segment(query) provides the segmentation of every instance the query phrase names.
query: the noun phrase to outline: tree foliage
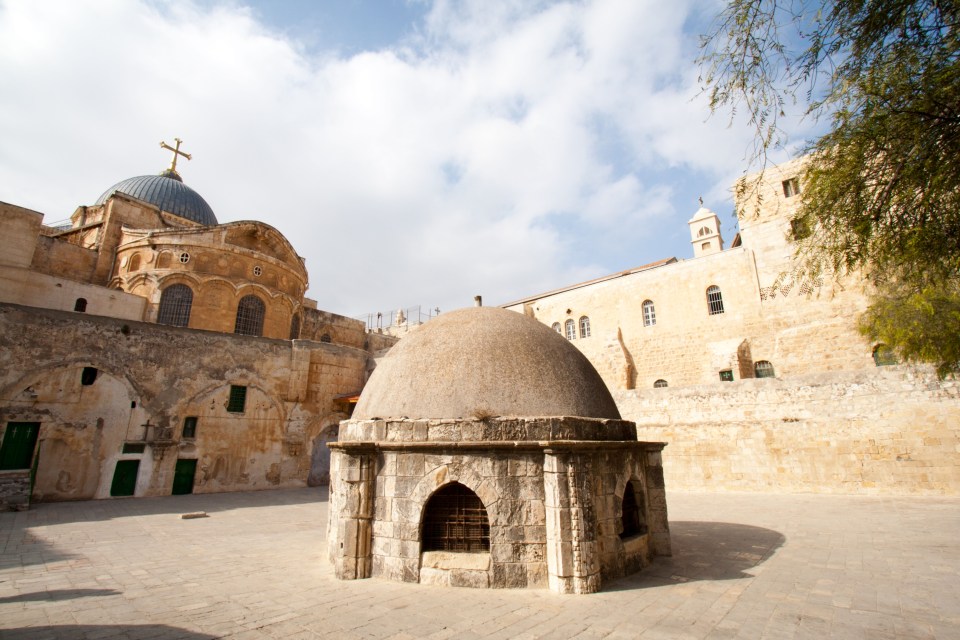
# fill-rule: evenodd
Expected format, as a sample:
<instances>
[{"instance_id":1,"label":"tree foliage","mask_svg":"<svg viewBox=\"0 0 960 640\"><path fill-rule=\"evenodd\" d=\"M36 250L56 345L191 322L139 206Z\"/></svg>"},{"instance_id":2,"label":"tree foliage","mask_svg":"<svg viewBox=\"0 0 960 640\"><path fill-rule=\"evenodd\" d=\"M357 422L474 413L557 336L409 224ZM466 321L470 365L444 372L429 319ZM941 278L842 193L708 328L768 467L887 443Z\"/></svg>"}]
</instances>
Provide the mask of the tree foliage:
<instances>
[{"instance_id":1,"label":"tree foliage","mask_svg":"<svg viewBox=\"0 0 960 640\"><path fill-rule=\"evenodd\" d=\"M793 227L806 274L864 272L876 288L871 306L860 322L863 332L894 347L904 358L936 362L941 373L957 368L960 343L955 314L960 305L960 33L960 5L950 0L730 0L702 44L702 80L713 110L744 110L756 133L755 158L766 165L767 152L784 144L783 117L797 106L806 116L826 125L823 135L808 142L804 152L810 155L801 202ZM944 311L944 315L927 315L929 310ZM949 349L933 341L953 343Z\"/></svg>"}]
</instances>

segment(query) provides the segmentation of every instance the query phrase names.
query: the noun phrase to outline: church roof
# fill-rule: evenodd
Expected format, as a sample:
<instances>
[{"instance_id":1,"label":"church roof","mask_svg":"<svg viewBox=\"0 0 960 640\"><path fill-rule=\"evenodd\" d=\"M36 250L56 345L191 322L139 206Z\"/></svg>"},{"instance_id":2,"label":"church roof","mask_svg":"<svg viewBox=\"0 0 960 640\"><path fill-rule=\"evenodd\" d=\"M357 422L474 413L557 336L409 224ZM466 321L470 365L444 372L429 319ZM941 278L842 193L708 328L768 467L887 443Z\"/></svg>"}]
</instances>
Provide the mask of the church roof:
<instances>
[{"instance_id":1,"label":"church roof","mask_svg":"<svg viewBox=\"0 0 960 640\"><path fill-rule=\"evenodd\" d=\"M374 370L359 399L352 419L396 418L433 419L479 417L483 416L540 417L564 416L620 420L619 411L605 384L589 360L565 338L539 322L522 314L494 307L472 307L442 314L406 336L392 348Z\"/></svg>"},{"instance_id":2,"label":"church roof","mask_svg":"<svg viewBox=\"0 0 960 640\"><path fill-rule=\"evenodd\" d=\"M195 191L183 183L180 177L175 171L167 170L163 174L132 177L117 183L104 192L94 204L101 205L116 192L122 193L157 206L161 210L207 226L217 225L218 223L213 211L206 201Z\"/></svg>"}]
</instances>

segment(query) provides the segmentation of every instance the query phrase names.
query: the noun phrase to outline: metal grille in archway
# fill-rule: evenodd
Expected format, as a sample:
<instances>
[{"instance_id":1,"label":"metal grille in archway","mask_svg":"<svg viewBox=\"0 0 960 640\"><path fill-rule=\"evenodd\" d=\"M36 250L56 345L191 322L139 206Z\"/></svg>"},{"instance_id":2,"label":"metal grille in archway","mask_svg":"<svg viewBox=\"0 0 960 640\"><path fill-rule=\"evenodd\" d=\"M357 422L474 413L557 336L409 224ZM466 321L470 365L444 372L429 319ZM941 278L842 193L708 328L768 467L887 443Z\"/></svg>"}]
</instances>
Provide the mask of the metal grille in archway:
<instances>
[{"instance_id":1,"label":"metal grille in archway","mask_svg":"<svg viewBox=\"0 0 960 640\"><path fill-rule=\"evenodd\" d=\"M425 506L425 512L422 529L422 551L489 552L489 521L486 510L478 496L464 485L457 483L451 483L434 493Z\"/></svg>"},{"instance_id":2,"label":"metal grille in archway","mask_svg":"<svg viewBox=\"0 0 960 640\"><path fill-rule=\"evenodd\" d=\"M174 284L164 289L161 295L158 314L157 323L181 327L188 326L192 304L193 292L186 284Z\"/></svg>"},{"instance_id":3,"label":"metal grille in archway","mask_svg":"<svg viewBox=\"0 0 960 640\"><path fill-rule=\"evenodd\" d=\"M239 300L234 333L238 334L254 336L261 336L263 331L265 308L264 302L256 296L252 295L248 295Z\"/></svg>"}]
</instances>

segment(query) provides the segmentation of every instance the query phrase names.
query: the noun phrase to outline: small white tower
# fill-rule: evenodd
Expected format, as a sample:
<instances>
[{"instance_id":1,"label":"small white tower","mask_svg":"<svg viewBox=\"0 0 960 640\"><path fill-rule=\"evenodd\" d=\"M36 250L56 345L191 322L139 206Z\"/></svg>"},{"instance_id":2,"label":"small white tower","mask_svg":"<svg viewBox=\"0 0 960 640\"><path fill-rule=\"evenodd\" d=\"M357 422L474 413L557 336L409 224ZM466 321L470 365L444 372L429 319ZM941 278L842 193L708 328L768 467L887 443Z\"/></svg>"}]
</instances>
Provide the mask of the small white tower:
<instances>
[{"instance_id":1,"label":"small white tower","mask_svg":"<svg viewBox=\"0 0 960 640\"><path fill-rule=\"evenodd\" d=\"M711 210L703 206L702 197L700 201L701 206L688 222L691 234L691 242L694 252L694 258L713 254L723 250L723 240L720 233L720 222L718 216Z\"/></svg>"}]
</instances>

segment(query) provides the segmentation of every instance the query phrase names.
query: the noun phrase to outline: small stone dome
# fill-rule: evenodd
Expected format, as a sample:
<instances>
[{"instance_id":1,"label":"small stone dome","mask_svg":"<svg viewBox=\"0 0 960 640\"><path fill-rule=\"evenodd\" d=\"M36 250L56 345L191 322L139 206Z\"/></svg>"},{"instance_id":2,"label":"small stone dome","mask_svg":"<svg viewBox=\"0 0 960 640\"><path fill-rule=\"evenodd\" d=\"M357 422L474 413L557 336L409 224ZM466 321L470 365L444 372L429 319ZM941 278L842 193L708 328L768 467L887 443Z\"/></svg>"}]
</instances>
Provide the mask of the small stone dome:
<instances>
[{"instance_id":1,"label":"small stone dome","mask_svg":"<svg viewBox=\"0 0 960 640\"><path fill-rule=\"evenodd\" d=\"M213 226L219 224L210 206L197 192L184 184L176 172L169 170L160 175L151 175L132 177L113 185L100 196L95 204L100 206L117 191L157 206L161 210L207 226Z\"/></svg>"},{"instance_id":2,"label":"small stone dome","mask_svg":"<svg viewBox=\"0 0 960 640\"><path fill-rule=\"evenodd\" d=\"M378 365L364 389L353 415L354 420L381 418L441 419L498 416L571 416L620 420L620 414L603 380L585 356L560 334L535 320L515 312L493 307L471 307L442 314L403 338Z\"/></svg>"}]
</instances>

